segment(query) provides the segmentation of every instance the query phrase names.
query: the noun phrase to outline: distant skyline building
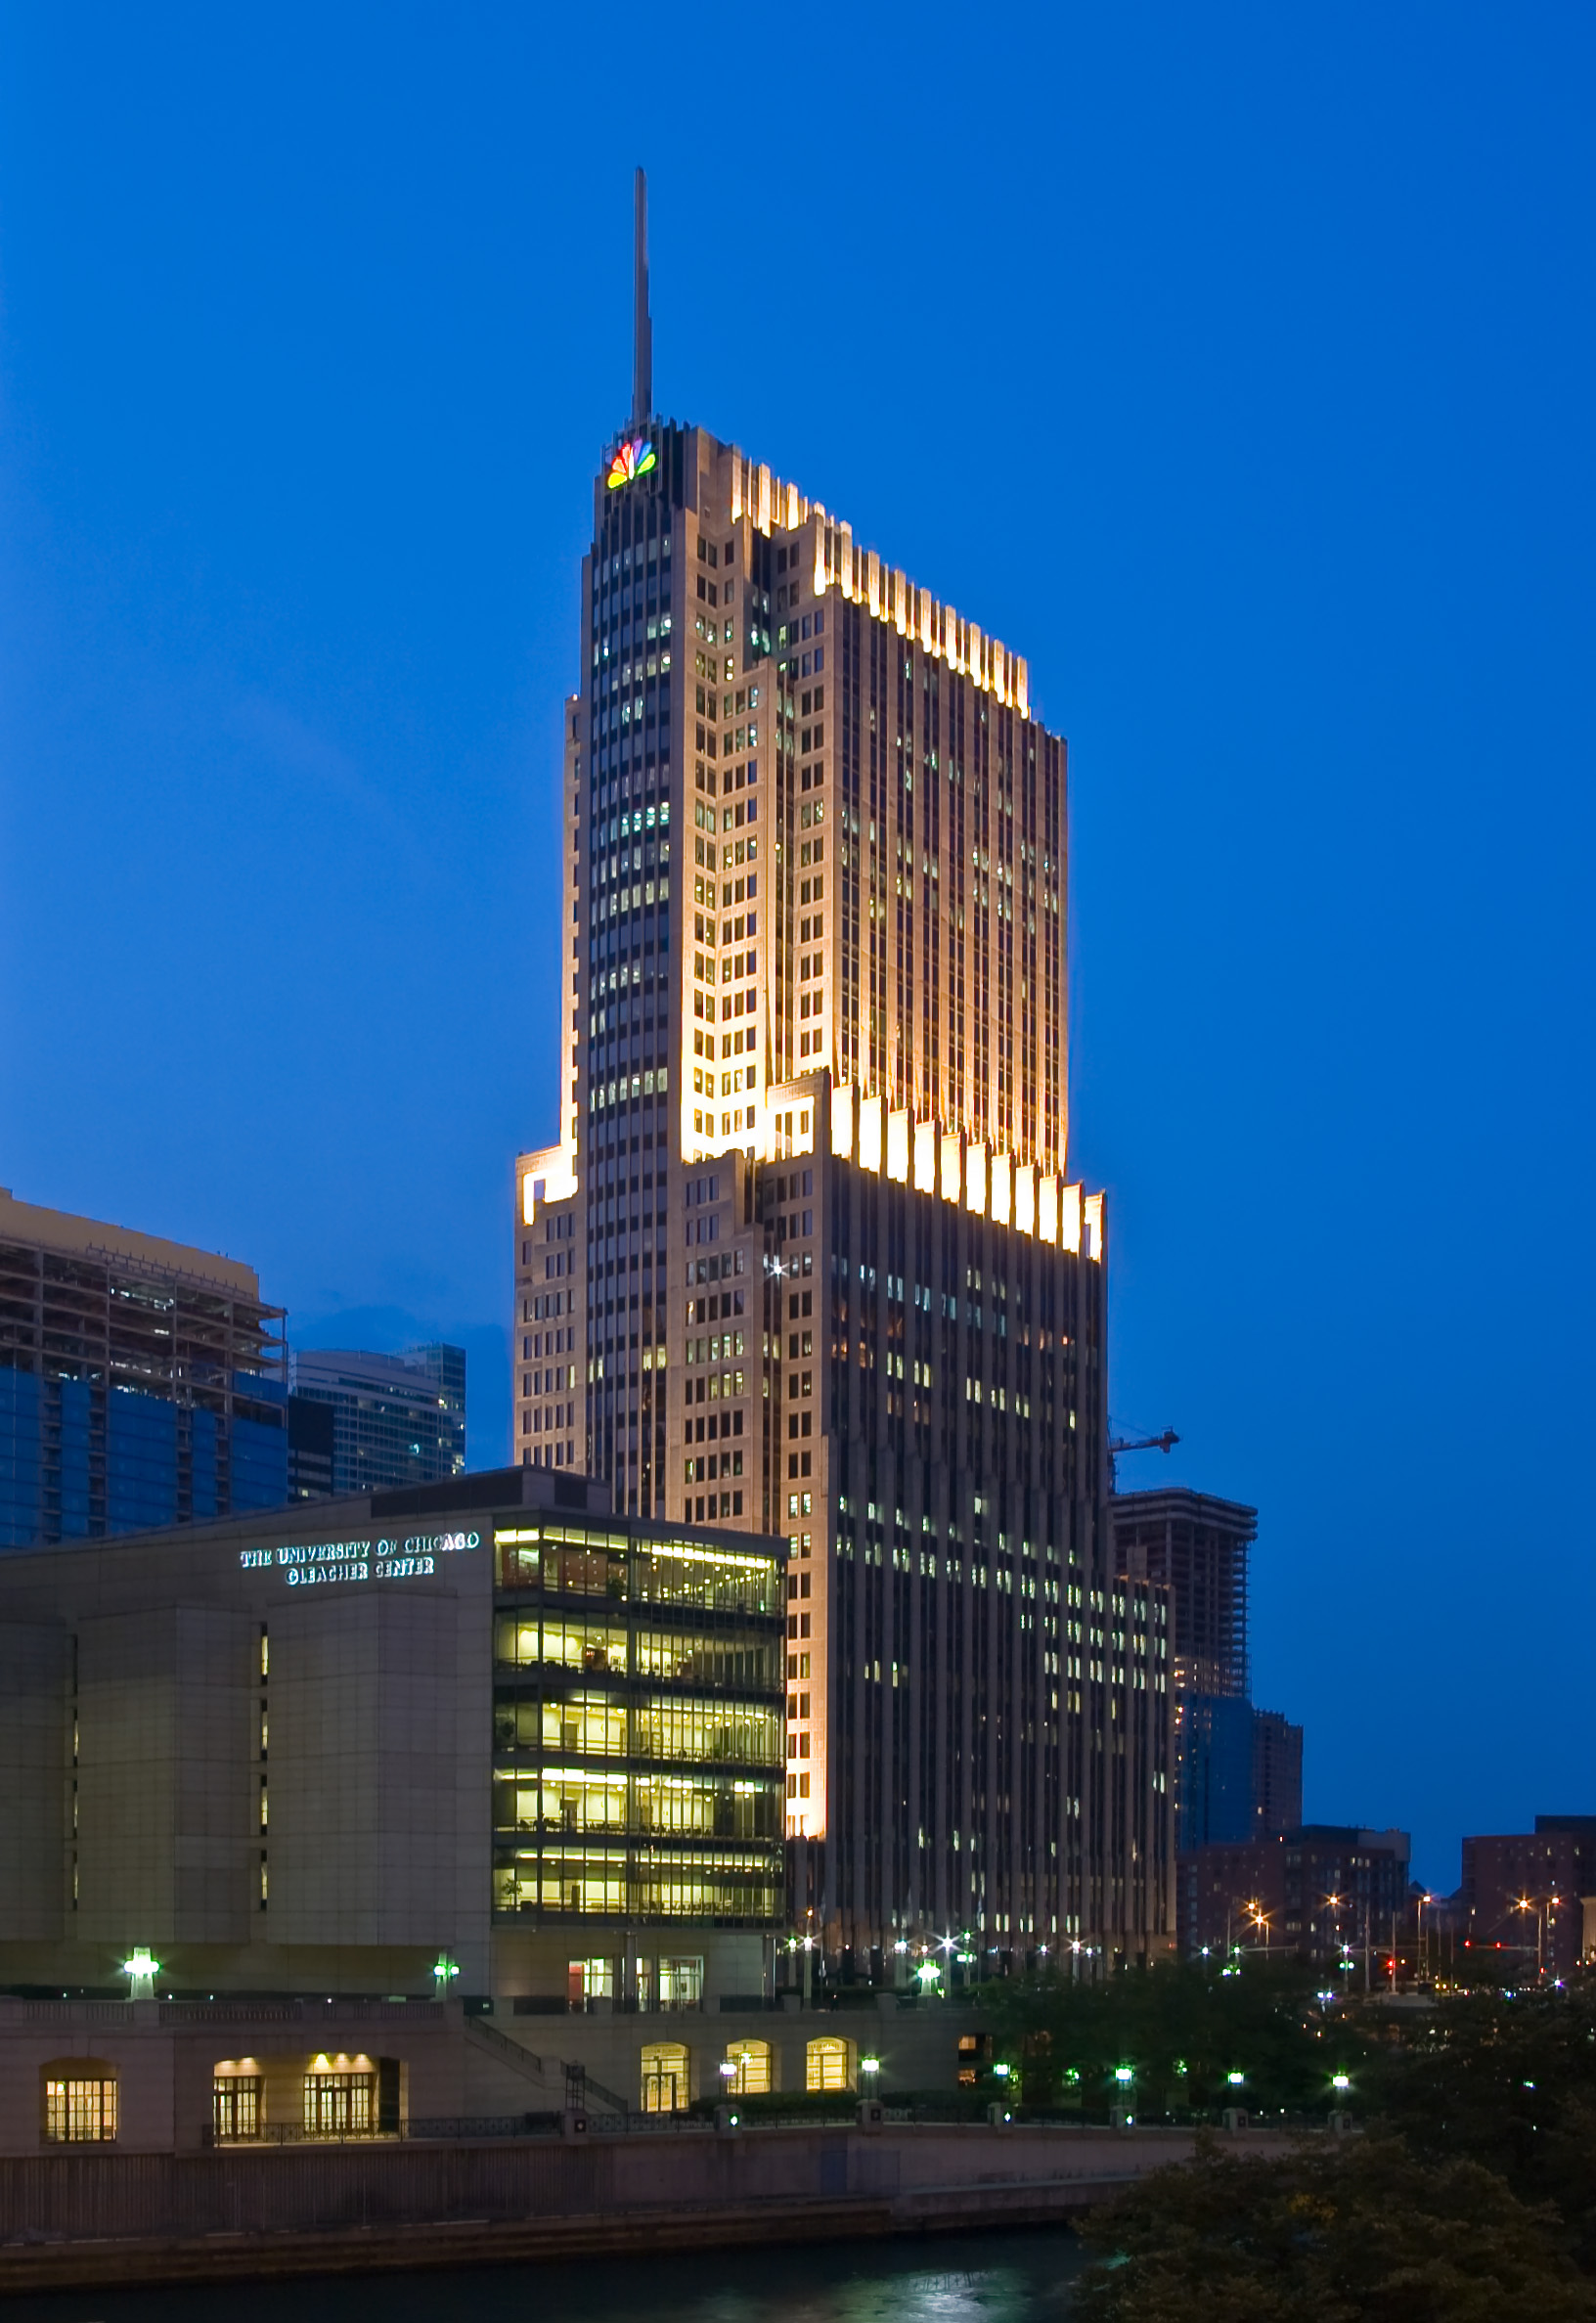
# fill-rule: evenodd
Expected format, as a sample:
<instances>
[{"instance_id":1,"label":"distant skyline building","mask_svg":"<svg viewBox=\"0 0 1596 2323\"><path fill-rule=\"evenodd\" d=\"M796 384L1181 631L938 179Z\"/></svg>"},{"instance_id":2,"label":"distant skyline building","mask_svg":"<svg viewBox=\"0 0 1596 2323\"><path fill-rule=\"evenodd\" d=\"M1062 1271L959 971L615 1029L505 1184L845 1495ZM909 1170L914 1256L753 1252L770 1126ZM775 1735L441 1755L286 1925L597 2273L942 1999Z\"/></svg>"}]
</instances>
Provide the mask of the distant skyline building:
<instances>
[{"instance_id":1,"label":"distant skyline building","mask_svg":"<svg viewBox=\"0 0 1596 2323\"><path fill-rule=\"evenodd\" d=\"M518 1159L515 1441L521 1462L585 1469L608 1482L617 1511L783 1534L788 1541L787 1799L792 1909L848 1973L875 1973L897 1944L960 1930L981 1953L1024 1957L1071 1942L1119 1956L1163 1951L1173 1936L1168 1589L1118 1578L1108 1524L1103 1201L1067 1175L1066 743L1037 717L1024 659L856 539L850 524L730 442L653 415L640 189L638 362L632 415L601 460L582 578L581 689L565 704L558 1142Z\"/></svg>"},{"instance_id":2,"label":"distant skyline building","mask_svg":"<svg viewBox=\"0 0 1596 2323\"><path fill-rule=\"evenodd\" d=\"M1171 1591L1175 1692L1175 1843L1178 1852L1276 1835L1302 1822L1302 1731L1277 1713L1258 1712L1251 1702L1248 1624L1249 1555L1257 1537L1258 1509L1181 1487L1117 1494L1111 1503L1116 1559L1127 1576L1166 1586Z\"/></svg>"},{"instance_id":3,"label":"distant skyline building","mask_svg":"<svg viewBox=\"0 0 1596 2323\"><path fill-rule=\"evenodd\" d=\"M1180 1691L1175 1702L1175 1829L1177 1851L1217 1844L1240 1844L1256 1836L1254 1786L1255 1734L1253 1707L1244 1697Z\"/></svg>"},{"instance_id":4,"label":"distant skyline building","mask_svg":"<svg viewBox=\"0 0 1596 2323\"><path fill-rule=\"evenodd\" d=\"M335 1427L333 1405L290 1393L288 1404L288 1499L292 1501L330 1497L333 1489Z\"/></svg>"},{"instance_id":5,"label":"distant skyline building","mask_svg":"<svg viewBox=\"0 0 1596 2323\"><path fill-rule=\"evenodd\" d=\"M1287 1952L1363 1979L1376 1957L1387 1959L1394 1932L1399 1940L1406 1920L1410 1839L1403 1831L1301 1823L1277 1836L1201 1846L1181 1854L1177 1863L1180 1949L1185 1957L1221 1954L1227 1944Z\"/></svg>"},{"instance_id":6,"label":"distant skyline building","mask_svg":"<svg viewBox=\"0 0 1596 2323\"><path fill-rule=\"evenodd\" d=\"M0 1188L0 1548L104 1537L151 1526L181 1524L281 1505L288 1493L287 1387L282 1310L262 1301L257 1272L244 1263L158 1236L20 1200Z\"/></svg>"},{"instance_id":7,"label":"distant skyline building","mask_svg":"<svg viewBox=\"0 0 1596 2323\"><path fill-rule=\"evenodd\" d=\"M331 1413L331 1491L336 1495L366 1493L441 1482L465 1472L466 1457L466 1361L465 1349L439 1342L417 1346L392 1356L353 1350L293 1350L289 1358L290 1428L296 1497L312 1497L328 1457L325 1412Z\"/></svg>"},{"instance_id":8,"label":"distant skyline building","mask_svg":"<svg viewBox=\"0 0 1596 2323\"><path fill-rule=\"evenodd\" d=\"M1248 1631L1249 1552L1257 1537L1258 1509L1178 1486L1117 1494L1112 1503L1115 1551L1124 1568L1173 1589L1173 1652L1175 1687L1203 1695L1247 1697L1250 1692Z\"/></svg>"},{"instance_id":9,"label":"distant skyline building","mask_svg":"<svg viewBox=\"0 0 1596 2323\"><path fill-rule=\"evenodd\" d=\"M1276 1712L1254 1709L1252 1716L1253 1763L1252 1784L1253 1835L1260 1838L1275 1837L1303 1823L1303 1776L1304 1729Z\"/></svg>"},{"instance_id":10,"label":"distant skyline building","mask_svg":"<svg viewBox=\"0 0 1596 2323\"><path fill-rule=\"evenodd\" d=\"M1566 1979L1585 1956L1596 1954L1596 1924L1586 1927L1587 1916L1596 1923L1596 1815L1536 1815L1533 1834L1470 1835L1463 1838L1461 1900L1467 1914L1467 1932L1470 1944L1514 1950L1539 1970Z\"/></svg>"}]
</instances>

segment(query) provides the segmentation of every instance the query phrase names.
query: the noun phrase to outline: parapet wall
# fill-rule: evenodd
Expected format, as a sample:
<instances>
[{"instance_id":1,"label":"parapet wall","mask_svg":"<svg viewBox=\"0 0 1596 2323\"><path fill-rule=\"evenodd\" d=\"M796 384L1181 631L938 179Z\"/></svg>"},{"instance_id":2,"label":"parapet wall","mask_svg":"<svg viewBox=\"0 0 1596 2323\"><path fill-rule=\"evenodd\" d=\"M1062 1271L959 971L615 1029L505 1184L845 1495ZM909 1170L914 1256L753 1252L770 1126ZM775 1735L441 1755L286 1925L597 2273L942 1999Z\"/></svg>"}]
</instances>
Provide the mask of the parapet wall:
<instances>
[{"instance_id":1,"label":"parapet wall","mask_svg":"<svg viewBox=\"0 0 1596 2323\"><path fill-rule=\"evenodd\" d=\"M517 2140L149 2156L76 2155L0 2162L0 2293L77 2285L463 2265L545 2256L1061 2222L1153 2168L1192 2158L1190 2132L987 2126L782 2127L731 2133L696 2124L611 2137L533 2136ZM1234 2143L1265 2150L1275 2133L1240 2133Z\"/></svg>"}]
</instances>

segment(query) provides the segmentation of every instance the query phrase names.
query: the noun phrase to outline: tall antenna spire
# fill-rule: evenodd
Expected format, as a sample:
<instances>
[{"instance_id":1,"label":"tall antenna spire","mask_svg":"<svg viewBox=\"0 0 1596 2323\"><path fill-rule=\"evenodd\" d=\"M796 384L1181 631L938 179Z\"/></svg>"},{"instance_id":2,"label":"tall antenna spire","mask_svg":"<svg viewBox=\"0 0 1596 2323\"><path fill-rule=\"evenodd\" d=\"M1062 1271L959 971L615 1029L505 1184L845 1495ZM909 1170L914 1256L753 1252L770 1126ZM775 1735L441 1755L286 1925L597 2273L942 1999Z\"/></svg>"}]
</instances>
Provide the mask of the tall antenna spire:
<instances>
[{"instance_id":1,"label":"tall antenna spire","mask_svg":"<svg viewBox=\"0 0 1596 2323\"><path fill-rule=\"evenodd\" d=\"M651 330L648 296L646 185L644 170L639 166L635 178L635 282L633 424L637 429L646 426L652 412Z\"/></svg>"}]
</instances>

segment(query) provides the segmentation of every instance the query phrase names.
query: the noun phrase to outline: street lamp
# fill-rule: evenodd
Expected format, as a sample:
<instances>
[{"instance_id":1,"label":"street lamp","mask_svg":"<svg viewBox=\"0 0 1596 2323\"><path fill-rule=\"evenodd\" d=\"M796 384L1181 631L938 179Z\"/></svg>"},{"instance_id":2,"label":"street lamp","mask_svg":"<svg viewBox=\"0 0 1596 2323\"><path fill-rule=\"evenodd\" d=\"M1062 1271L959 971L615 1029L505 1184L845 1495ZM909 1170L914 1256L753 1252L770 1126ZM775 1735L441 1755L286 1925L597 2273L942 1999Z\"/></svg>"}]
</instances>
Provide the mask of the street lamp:
<instances>
[{"instance_id":1,"label":"street lamp","mask_svg":"<svg viewBox=\"0 0 1596 2323\"><path fill-rule=\"evenodd\" d=\"M1554 1894L1540 1899L1525 1897L1518 1899L1515 1907L1522 1912L1533 1909L1536 1917L1537 1943L1537 1982L1544 1980L1544 1941L1548 1910L1556 1907L1562 1899Z\"/></svg>"},{"instance_id":2,"label":"street lamp","mask_svg":"<svg viewBox=\"0 0 1596 2323\"><path fill-rule=\"evenodd\" d=\"M121 1971L130 1978L130 1996L133 2000L154 1998L154 1980L161 1965L152 1954L148 1946L137 1945L121 1964Z\"/></svg>"}]
</instances>

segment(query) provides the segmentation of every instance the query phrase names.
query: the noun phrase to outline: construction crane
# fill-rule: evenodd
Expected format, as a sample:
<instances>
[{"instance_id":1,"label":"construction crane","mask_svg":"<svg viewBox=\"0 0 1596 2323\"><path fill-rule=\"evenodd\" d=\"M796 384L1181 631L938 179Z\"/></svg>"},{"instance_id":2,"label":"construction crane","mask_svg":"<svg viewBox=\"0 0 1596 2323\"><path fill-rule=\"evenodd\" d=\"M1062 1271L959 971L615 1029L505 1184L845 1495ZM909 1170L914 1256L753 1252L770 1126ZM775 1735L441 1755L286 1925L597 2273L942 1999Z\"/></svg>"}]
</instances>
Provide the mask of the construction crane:
<instances>
[{"instance_id":1,"label":"construction crane","mask_svg":"<svg viewBox=\"0 0 1596 2323\"><path fill-rule=\"evenodd\" d=\"M1137 1439L1126 1438L1110 1439L1107 1448L1109 1457L1111 1493L1118 1493L1116 1458L1118 1454L1157 1449L1167 1455L1180 1440L1174 1428L1166 1428L1161 1434Z\"/></svg>"}]
</instances>

